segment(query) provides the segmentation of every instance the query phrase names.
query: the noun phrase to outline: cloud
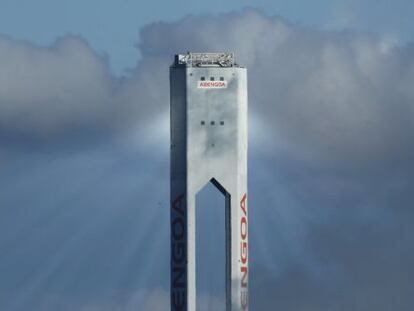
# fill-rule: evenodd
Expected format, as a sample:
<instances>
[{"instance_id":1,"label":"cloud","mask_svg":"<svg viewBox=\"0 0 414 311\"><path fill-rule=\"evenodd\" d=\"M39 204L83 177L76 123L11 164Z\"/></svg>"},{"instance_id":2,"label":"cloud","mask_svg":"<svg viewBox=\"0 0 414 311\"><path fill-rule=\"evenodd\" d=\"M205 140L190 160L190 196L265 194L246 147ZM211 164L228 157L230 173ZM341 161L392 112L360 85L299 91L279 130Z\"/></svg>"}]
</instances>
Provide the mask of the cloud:
<instances>
[{"instance_id":1,"label":"cloud","mask_svg":"<svg viewBox=\"0 0 414 311\"><path fill-rule=\"evenodd\" d=\"M313 162L323 159L325 163L342 164L359 167L370 165L378 161L383 165L384 161L395 161L405 156L405 160L413 154L413 92L410 87L414 78L414 66L412 49L408 46L392 46L388 40L361 33L343 32L322 32L293 25L277 17L265 17L255 10L248 10L240 14L232 13L215 17L189 17L177 23L159 23L147 26L142 32L140 45L144 58L151 54L170 56L177 51L234 51L240 64L247 66L249 73L250 111L268 126L266 136L268 144L273 146L276 151L283 149L292 150L294 155Z\"/></svg>"},{"instance_id":2,"label":"cloud","mask_svg":"<svg viewBox=\"0 0 414 311\"><path fill-rule=\"evenodd\" d=\"M107 121L107 115L115 111L111 104L114 85L108 73L106 65L103 59L94 53L85 41L79 37L69 36L60 38L50 47L38 47L26 42L17 41L2 35L0 39L0 63L2 68L0 76L0 102L1 130L7 133L25 133L32 136L41 135L57 135L64 129L78 127L97 127Z\"/></svg>"},{"instance_id":3,"label":"cloud","mask_svg":"<svg viewBox=\"0 0 414 311\"><path fill-rule=\"evenodd\" d=\"M186 51L235 51L238 62L249 69L250 114L265 124L265 131L252 127L252 141L260 140L275 152L283 151L312 164L319 162L356 169L373 166L377 169L387 163L408 160L413 154L413 107L414 93L411 87L414 80L413 48L409 46L394 46L387 39L361 33L343 32L324 32L297 26L277 17L267 17L255 10L247 10L237 13L230 13L217 16L191 16L174 23L160 22L148 25L141 32L139 45L142 59L127 77L115 77L110 74L105 59L94 52L82 38L70 36L60 38L50 47L40 47L0 36L0 106L1 138L9 142L19 136L44 139L72 133L76 137L83 137L82 133L103 133L107 135L113 132L139 126L168 112L168 67L175 53Z\"/></svg>"},{"instance_id":4,"label":"cloud","mask_svg":"<svg viewBox=\"0 0 414 311\"><path fill-rule=\"evenodd\" d=\"M167 89L166 78L160 79L162 68L168 73L168 66L159 62L155 64L150 61L138 67L137 73L128 79L113 77L109 71L106 59L93 51L85 40L77 36L66 36L59 38L51 47L39 47L27 42L18 41L5 36L0 36L0 65L2 69L0 73L0 142L2 149L15 145L26 146L45 145L52 148L54 144L67 145L84 141L86 137L96 139L103 136L110 137L119 133L125 133L125 129L135 129L139 124L142 131L143 124L151 123L148 118L157 118L157 114L167 111ZM162 112L158 108L162 99L164 106Z\"/></svg>"}]
</instances>

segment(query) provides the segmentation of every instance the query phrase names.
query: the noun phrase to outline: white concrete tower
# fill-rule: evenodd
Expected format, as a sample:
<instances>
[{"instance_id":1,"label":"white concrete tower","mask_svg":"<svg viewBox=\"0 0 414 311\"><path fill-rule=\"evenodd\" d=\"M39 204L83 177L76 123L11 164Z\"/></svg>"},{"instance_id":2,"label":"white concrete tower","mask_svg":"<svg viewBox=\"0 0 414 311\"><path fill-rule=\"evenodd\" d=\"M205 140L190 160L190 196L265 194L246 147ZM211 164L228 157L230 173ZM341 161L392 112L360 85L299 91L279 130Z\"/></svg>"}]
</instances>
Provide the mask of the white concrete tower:
<instances>
[{"instance_id":1,"label":"white concrete tower","mask_svg":"<svg viewBox=\"0 0 414 311\"><path fill-rule=\"evenodd\" d=\"M196 245L195 210L196 195L208 182L212 182L225 196L226 272L226 307L227 311L248 311L248 228L247 205L247 84L246 69L235 64L233 53L189 53L176 55L170 70L171 163L171 311L196 311Z\"/></svg>"}]
</instances>

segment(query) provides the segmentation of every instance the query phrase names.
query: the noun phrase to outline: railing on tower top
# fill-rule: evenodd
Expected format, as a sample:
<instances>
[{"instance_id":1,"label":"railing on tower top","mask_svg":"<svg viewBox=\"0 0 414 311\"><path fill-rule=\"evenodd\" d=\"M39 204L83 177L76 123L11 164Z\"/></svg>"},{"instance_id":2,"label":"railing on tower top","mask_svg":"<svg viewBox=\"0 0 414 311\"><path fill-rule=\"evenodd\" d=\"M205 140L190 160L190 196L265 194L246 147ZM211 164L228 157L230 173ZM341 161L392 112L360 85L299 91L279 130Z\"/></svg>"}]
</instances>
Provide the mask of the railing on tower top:
<instances>
[{"instance_id":1,"label":"railing on tower top","mask_svg":"<svg viewBox=\"0 0 414 311\"><path fill-rule=\"evenodd\" d=\"M232 67L236 65L234 61L234 53L189 53L185 54L180 54L176 55L175 65L184 65L197 67L210 66L228 67Z\"/></svg>"}]
</instances>

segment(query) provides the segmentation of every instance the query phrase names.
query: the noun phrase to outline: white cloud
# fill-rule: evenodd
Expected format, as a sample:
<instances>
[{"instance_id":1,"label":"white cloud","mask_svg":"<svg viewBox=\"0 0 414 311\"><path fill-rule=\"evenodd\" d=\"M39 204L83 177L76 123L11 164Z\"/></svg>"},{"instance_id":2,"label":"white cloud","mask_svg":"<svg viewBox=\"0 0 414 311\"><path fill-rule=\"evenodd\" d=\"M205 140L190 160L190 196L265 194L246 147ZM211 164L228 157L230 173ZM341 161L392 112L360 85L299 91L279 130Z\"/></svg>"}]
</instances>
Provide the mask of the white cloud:
<instances>
[{"instance_id":1,"label":"white cloud","mask_svg":"<svg viewBox=\"0 0 414 311\"><path fill-rule=\"evenodd\" d=\"M106 115L115 109L111 106L113 84L108 74L104 61L92 51L85 41L77 37L65 37L57 40L55 44L49 48L36 47L28 43L13 40L3 36L0 40L0 65L2 69L0 73L0 115L1 129L7 133L13 132L30 133L34 135L46 135L55 131L59 132L62 128L70 128L78 126L88 127L95 126L107 121Z\"/></svg>"},{"instance_id":2,"label":"white cloud","mask_svg":"<svg viewBox=\"0 0 414 311\"><path fill-rule=\"evenodd\" d=\"M235 51L239 63L247 66L249 71L250 110L254 117L267 125L261 140L267 141L267 149L288 153L311 163L322 161L327 164L358 168L369 165L405 159L412 155L414 99L414 54L409 46L394 46L389 40L356 33L336 32L323 32L302 28L275 17L267 17L254 10L246 10L241 13L231 13L217 16L189 17L178 22L150 24L142 30L140 47L143 57L129 77L119 78L111 77L104 60L91 49L84 40L76 37L63 37L50 48L39 47L4 37L0 37L0 119L2 136L23 134L44 137L81 131L104 132L150 124L168 109L168 68L174 53L185 51Z\"/></svg>"},{"instance_id":3,"label":"white cloud","mask_svg":"<svg viewBox=\"0 0 414 311\"><path fill-rule=\"evenodd\" d=\"M141 46L143 50L144 60L154 54L167 57L178 51L192 50L199 51L235 51L239 62L249 68L250 112L272 127L266 135L268 144L279 150L279 141L284 149L288 142L292 154L312 162L320 160L330 164L346 164L348 168L352 166L366 166L376 162L393 161L407 155L408 149L412 149L413 115L413 104L414 92L406 87L414 82L413 74L414 56L409 47L392 45L389 40L358 33L336 32L320 32L299 27L288 23L280 18L266 17L256 11L248 10L240 14L233 13L216 17L190 17L177 23L157 23L143 29Z\"/></svg>"}]
</instances>

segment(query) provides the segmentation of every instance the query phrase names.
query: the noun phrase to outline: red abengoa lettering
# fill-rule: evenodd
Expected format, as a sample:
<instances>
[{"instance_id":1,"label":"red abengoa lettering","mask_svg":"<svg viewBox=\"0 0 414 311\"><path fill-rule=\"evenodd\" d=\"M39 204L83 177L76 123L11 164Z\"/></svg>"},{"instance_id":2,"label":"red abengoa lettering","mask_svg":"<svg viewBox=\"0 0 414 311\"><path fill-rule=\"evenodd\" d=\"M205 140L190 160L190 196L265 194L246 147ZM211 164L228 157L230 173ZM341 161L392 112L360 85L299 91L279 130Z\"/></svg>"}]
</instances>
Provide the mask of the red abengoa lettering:
<instances>
[{"instance_id":1,"label":"red abengoa lettering","mask_svg":"<svg viewBox=\"0 0 414 311\"><path fill-rule=\"evenodd\" d=\"M247 287L247 280L248 268L246 266L242 266L241 269L242 274L241 283L242 287Z\"/></svg>"},{"instance_id":2,"label":"red abengoa lettering","mask_svg":"<svg viewBox=\"0 0 414 311\"><path fill-rule=\"evenodd\" d=\"M247 242L242 242L241 245L241 262L244 264L248 263L247 262L248 251L247 246L248 245Z\"/></svg>"},{"instance_id":3,"label":"red abengoa lettering","mask_svg":"<svg viewBox=\"0 0 414 311\"><path fill-rule=\"evenodd\" d=\"M246 206L247 198L247 194L244 194L240 202L241 215L240 222L240 236L241 240L240 249L240 260L241 264L240 269L241 274L240 277L240 284L241 288L240 297L240 303L243 310L248 310L248 228L247 205Z\"/></svg>"},{"instance_id":4,"label":"red abengoa lettering","mask_svg":"<svg viewBox=\"0 0 414 311\"><path fill-rule=\"evenodd\" d=\"M171 203L171 290L172 288L171 297L171 301L172 311L185 311L186 309L186 280L186 236L186 210L184 198L184 195L180 195Z\"/></svg>"},{"instance_id":5,"label":"red abengoa lettering","mask_svg":"<svg viewBox=\"0 0 414 311\"><path fill-rule=\"evenodd\" d=\"M199 81L198 84L198 88L226 88L227 86L227 82L225 81Z\"/></svg>"},{"instance_id":6,"label":"red abengoa lettering","mask_svg":"<svg viewBox=\"0 0 414 311\"><path fill-rule=\"evenodd\" d=\"M172 209L177 212L182 216L184 216L184 208L182 200L183 202L184 195L179 195L172 203Z\"/></svg>"}]
</instances>

